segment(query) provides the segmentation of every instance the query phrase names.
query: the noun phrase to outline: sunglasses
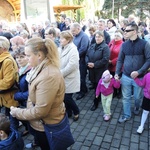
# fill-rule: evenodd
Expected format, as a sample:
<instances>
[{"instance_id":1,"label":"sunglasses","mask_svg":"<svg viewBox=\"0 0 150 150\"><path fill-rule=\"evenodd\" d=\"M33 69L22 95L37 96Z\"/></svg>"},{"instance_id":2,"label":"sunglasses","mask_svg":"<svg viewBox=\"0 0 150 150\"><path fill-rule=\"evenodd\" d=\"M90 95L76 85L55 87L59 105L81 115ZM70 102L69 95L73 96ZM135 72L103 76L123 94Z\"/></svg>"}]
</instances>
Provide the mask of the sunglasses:
<instances>
[{"instance_id":1,"label":"sunglasses","mask_svg":"<svg viewBox=\"0 0 150 150\"><path fill-rule=\"evenodd\" d=\"M130 32L135 30L133 29L129 29L131 30L126 30L123 32Z\"/></svg>"}]
</instances>

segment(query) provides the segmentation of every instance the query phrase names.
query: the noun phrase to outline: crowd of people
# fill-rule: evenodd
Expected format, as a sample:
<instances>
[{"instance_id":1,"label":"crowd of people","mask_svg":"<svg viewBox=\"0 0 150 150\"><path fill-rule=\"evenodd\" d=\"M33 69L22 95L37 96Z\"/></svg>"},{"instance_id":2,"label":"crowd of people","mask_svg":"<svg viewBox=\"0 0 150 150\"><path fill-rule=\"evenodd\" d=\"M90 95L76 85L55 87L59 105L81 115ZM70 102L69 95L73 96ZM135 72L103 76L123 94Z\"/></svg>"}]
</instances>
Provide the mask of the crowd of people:
<instances>
[{"instance_id":1,"label":"crowd of people","mask_svg":"<svg viewBox=\"0 0 150 150\"><path fill-rule=\"evenodd\" d=\"M49 150L50 146L47 139L44 128L43 123L55 125L61 122L66 115L74 121L80 120L80 110L75 101L81 99L86 95L89 90L94 89L95 95L93 100L93 104L90 109L92 111L98 109L99 102L102 102L104 121L108 121L113 117L111 113L111 103L114 97L121 98L123 106L122 115L117 122L124 123L132 118L132 109L131 107L132 99L134 99L134 105L133 114L138 116L142 107L143 110L140 127L136 130L140 135L144 129L144 125L150 110L149 67L150 69L150 35L145 22L136 22L132 14L127 18L122 20L118 23L113 19L99 19L96 23L89 19L84 26L74 21L62 14L60 23L52 23L48 20L32 24L30 30L25 23L18 23L15 28L11 28L2 22L0 24L0 106L5 108L5 114L0 114L0 149L8 149L11 147L14 149L22 150L24 145L21 137L31 133L34 137L34 142L26 145L27 148L38 146L43 150ZM19 127L20 122L24 125L25 129L21 136L17 132ZM90 85L87 85L87 80L89 81ZM9 141L9 147L6 146ZM16 142L12 141L17 138Z\"/></svg>"}]
</instances>

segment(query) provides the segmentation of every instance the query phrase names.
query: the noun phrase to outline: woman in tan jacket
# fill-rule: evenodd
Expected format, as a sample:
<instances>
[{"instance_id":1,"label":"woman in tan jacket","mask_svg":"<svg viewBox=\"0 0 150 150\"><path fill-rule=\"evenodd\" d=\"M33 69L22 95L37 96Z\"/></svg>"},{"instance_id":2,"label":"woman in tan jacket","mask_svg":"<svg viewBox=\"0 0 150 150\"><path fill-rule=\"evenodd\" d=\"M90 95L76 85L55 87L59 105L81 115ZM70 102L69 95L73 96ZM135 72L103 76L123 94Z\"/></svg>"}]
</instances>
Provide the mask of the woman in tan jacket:
<instances>
[{"instance_id":1,"label":"woman in tan jacket","mask_svg":"<svg viewBox=\"0 0 150 150\"><path fill-rule=\"evenodd\" d=\"M63 78L59 70L59 58L57 49L53 41L49 39L33 38L28 40L25 46L25 53L28 59L28 61L29 65L33 67L29 73L26 78L29 84L29 95L27 103L27 108L23 109L14 107L11 107L11 114L18 119L23 120L28 120L30 124L30 127L32 131L32 134L37 138L39 146L40 146L42 150L50 150L44 129L43 125L40 120L42 119L46 124L56 124L60 122L64 118L65 112L65 107L63 101L64 100L65 86Z\"/></svg>"}]
</instances>

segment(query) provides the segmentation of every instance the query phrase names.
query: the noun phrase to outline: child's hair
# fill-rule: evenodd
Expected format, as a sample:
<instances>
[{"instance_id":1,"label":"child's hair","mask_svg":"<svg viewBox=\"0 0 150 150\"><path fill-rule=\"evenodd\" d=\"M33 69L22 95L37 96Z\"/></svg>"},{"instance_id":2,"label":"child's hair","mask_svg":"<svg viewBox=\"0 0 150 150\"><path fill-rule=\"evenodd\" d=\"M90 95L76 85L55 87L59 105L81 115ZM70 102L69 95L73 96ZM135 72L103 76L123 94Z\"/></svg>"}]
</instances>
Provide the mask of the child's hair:
<instances>
[{"instance_id":1,"label":"child's hair","mask_svg":"<svg viewBox=\"0 0 150 150\"><path fill-rule=\"evenodd\" d=\"M1 113L0 114L0 130L4 131L8 136L10 132L10 123L9 116L8 118L5 114Z\"/></svg>"}]
</instances>

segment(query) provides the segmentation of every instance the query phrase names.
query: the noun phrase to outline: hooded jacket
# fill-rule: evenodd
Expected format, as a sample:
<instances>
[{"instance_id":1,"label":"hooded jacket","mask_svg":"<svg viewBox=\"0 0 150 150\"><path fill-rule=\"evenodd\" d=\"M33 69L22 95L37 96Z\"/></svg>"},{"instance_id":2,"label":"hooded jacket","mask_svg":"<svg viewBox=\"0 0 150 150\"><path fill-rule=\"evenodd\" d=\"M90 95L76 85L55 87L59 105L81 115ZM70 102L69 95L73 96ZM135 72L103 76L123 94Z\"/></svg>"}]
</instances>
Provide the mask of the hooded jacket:
<instances>
[{"instance_id":1,"label":"hooded jacket","mask_svg":"<svg viewBox=\"0 0 150 150\"><path fill-rule=\"evenodd\" d=\"M11 132L8 138L5 140L0 141L0 150L23 150L24 146L24 144L23 139L22 139L20 134L18 132L11 128Z\"/></svg>"}]
</instances>

